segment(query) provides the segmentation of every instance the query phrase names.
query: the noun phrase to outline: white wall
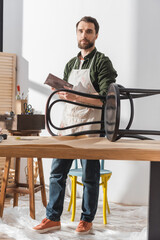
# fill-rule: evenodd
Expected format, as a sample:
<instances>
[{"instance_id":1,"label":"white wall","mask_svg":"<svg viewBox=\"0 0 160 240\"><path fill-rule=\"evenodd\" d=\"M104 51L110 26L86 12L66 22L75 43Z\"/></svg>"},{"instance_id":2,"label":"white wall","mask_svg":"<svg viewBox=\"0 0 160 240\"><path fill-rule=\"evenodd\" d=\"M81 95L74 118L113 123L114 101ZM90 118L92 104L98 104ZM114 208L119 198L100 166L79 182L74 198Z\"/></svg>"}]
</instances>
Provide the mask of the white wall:
<instances>
[{"instance_id":1,"label":"white wall","mask_svg":"<svg viewBox=\"0 0 160 240\"><path fill-rule=\"evenodd\" d=\"M29 88L29 101L37 111L44 113L47 99L51 92L49 88L43 84L49 72L62 77L65 64L71 58L76 55L79 50L77 47L75 25L80 18L86 15L96 17L100 25L99 38L96 45L99 51L104 52L112 61L114 66L118 73L117 82L127 87L156 88L160 88L160 69L159 65L160 61L160 48L159 44L160 40L159 24L160 20L160 2L157 0L99 0L83 0L79 1L71 0L66 1L64 0L4 0L4 52L16 52L18 61L17 74L17 80L21 87L21 89L26 95ZM113 174L109 184L109 200L129 204L147 204L148 200L149 174L149 163L144 162L124 161L105 161L106 167L112 170ZM160 112L157 104L157 113L155 118L155 109L152 107L155 103L155 98L158 103L159 97L152 97L151 98L138 101L135 104L135 120L132 127L139 128L150 128L158 129L159 125ZM126 126L129 114L129 107L127 103L123 105L121 117L121 127ZM48 183L50 168L50 160L44 160L45 181ZM58 110L56 118L58 120L61 115ZM46 129L42 134L47 135Z\"/></svg>"}]
</instances>

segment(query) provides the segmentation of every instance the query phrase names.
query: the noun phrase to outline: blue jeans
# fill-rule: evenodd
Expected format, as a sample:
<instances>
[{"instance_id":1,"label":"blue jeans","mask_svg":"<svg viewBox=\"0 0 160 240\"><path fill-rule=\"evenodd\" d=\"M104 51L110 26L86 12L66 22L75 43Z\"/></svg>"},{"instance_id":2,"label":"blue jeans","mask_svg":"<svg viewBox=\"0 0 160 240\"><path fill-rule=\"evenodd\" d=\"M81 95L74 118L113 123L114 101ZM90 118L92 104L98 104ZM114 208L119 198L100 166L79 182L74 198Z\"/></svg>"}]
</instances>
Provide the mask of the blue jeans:
<instances>
[{"instance_id":1,"label":"blue jeans","mask_svg":"<svg viewBox=\"0 0 160 240\"><path fill-rule=\"evenodd\" d=\"M49 202L46 208L46 217L51 220L54 221L60 221L60 217L62 213L65 193L66 182L67 176L72 164L73 160L74 159L53 159L51 167L50 179L49 190ZM92 222L96 213L98 202L99 189L100 169L100 165L99 160L83 160L85 159L81 160L82 170L83 195L82 204L82 209L81 220L87 221L88 222Z\"/></svg>"}]
</instances>

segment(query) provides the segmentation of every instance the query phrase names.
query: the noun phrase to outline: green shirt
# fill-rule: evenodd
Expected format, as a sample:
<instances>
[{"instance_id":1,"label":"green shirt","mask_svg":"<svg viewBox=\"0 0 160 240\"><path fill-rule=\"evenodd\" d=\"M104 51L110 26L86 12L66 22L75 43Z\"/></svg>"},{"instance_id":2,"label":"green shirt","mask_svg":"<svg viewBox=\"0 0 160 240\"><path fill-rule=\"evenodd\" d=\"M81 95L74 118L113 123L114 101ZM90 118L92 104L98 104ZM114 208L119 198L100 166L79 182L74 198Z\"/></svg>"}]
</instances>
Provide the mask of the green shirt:
<instances>
[{"instance_id":1,"label":"green shirt","mask_svg":"<svg viewBox=\"0 0 160 240\"><path fill-rule=\"evenodd\" d=\"M117 77L117 74L115 70L112 65L112 63L108 57L107 57L102 53L98 52L96 48L93 51L86 56L84 57L84 61L82 67L82 69L88 69L91 63L93 56L95 55L90 71L90 78L93 85L96 91L101 95L105 96L107 92L108 88L108 87L111 83L115 82L115 78ZM80 63L79 55L80 57L81 53L80 53L77 55L78 56L73 58L66 64L64 72L64 78L62 78L66 81L68 81L70 73L74 66L74 70L75 69L79 69ZM75 68L74 65L74 63L75 64ZM96 56L95 54L96 51Z\"/></svg>"}]
</instances>

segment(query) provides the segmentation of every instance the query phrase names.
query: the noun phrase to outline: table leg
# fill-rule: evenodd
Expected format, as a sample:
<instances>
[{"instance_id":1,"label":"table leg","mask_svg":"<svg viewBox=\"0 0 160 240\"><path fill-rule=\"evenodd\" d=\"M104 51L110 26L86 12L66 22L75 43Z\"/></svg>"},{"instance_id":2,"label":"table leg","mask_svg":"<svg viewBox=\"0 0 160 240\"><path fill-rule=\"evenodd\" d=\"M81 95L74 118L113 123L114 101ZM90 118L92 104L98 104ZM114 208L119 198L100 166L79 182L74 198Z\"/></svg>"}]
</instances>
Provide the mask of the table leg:
<instances>
[{"instance_id":1,"label":"table leg","mask_svg":"<svg viewBox=\"0 0 160 240\"><path fill-rule=\"evenodd\" d=\"M3 179L1 188L0 203L0 217L4 216L3 215L4 204L5 200L6 190L8 180L9 170L10 166L11 158L6 158L5 166L4 171Z\"/></svg>"},{"instance_id":2,"label":"table leg","mask_svg":"<svg viewBox=\"0 0 160 240\"><path fill-rule=\"evenodd\" d=\"M20 158L16 158L15 174L15 184L19 183L20 169ZM14 199L13 204L14 208L16 206L18 206L18 193L14 193Z\"/></svg>"},{"instance_id":3,"label":"table leg","mask_svg":"<svg viewBox=\"0 0 160 240\"><path fill-rule=\"evenodd\" d=\"M151 162L150 171L150 189L149 208L149 227L148 236L148 240L159 240L160 238L160 162Z\"/></svg>"},{"instance_id":4,"label":"table leg","mask_svg":"<svg viewBox=\"0 0 160 240\"><path fill-rule=\"evenodd\" d=\"M42 159L40 158L38 158L38 162L39 172L40 183L42 186L41 193L43 205L46 207L47 205L46 195L45 186L44 178L43 171Z\"/></svg>"},{"instance_id":5,"label":"table leg","mask_svg":"<svg viewBox=\"0 0 160 240\"><path fill-rule=\"evenodd\" d=\"M30 206L30 215L34 220L35 218L35 204L34 189L34 180L33 165L33 158L28 158L28 178L29 190Z\"/></svg>"}]
</instances>

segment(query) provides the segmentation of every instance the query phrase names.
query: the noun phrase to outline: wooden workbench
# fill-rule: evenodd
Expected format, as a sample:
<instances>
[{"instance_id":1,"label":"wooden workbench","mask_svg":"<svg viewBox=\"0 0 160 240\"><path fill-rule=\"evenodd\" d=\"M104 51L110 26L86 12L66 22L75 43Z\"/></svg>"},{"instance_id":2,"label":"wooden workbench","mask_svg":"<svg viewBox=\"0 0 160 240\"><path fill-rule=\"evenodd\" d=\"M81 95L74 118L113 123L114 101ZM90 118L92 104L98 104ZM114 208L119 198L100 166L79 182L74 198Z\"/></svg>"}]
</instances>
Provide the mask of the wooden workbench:
<instances>
[{"instance_id":1,"label":"wooden workbench","mask_svg":"<svg viewBox=\"0 0 160 240\"><path fill-rule=\"evenodd\" d=\"M150 192L149 217L149 229L148 240L160 240L160 141L154 140L129 140L131 139L120 140L116 142L109 142L106 138L90 137L80 136L82 137L63 137L59 136L55 137L35 137L29 136L31 137L21 137L17 139L17 137L9 137L0 144L0 156L6 157L6 166L5 170L4 175L8 173L7 164L11 157L27 157L31 158L35 157L40 158L61 158L70 159L74 158L87 159L132 160L137 161L151 161ZM3 211L4 203L0 199L0 210L3 215ZM3 181L3 185L5 184Z\"/></svg>"}]
</instances>

